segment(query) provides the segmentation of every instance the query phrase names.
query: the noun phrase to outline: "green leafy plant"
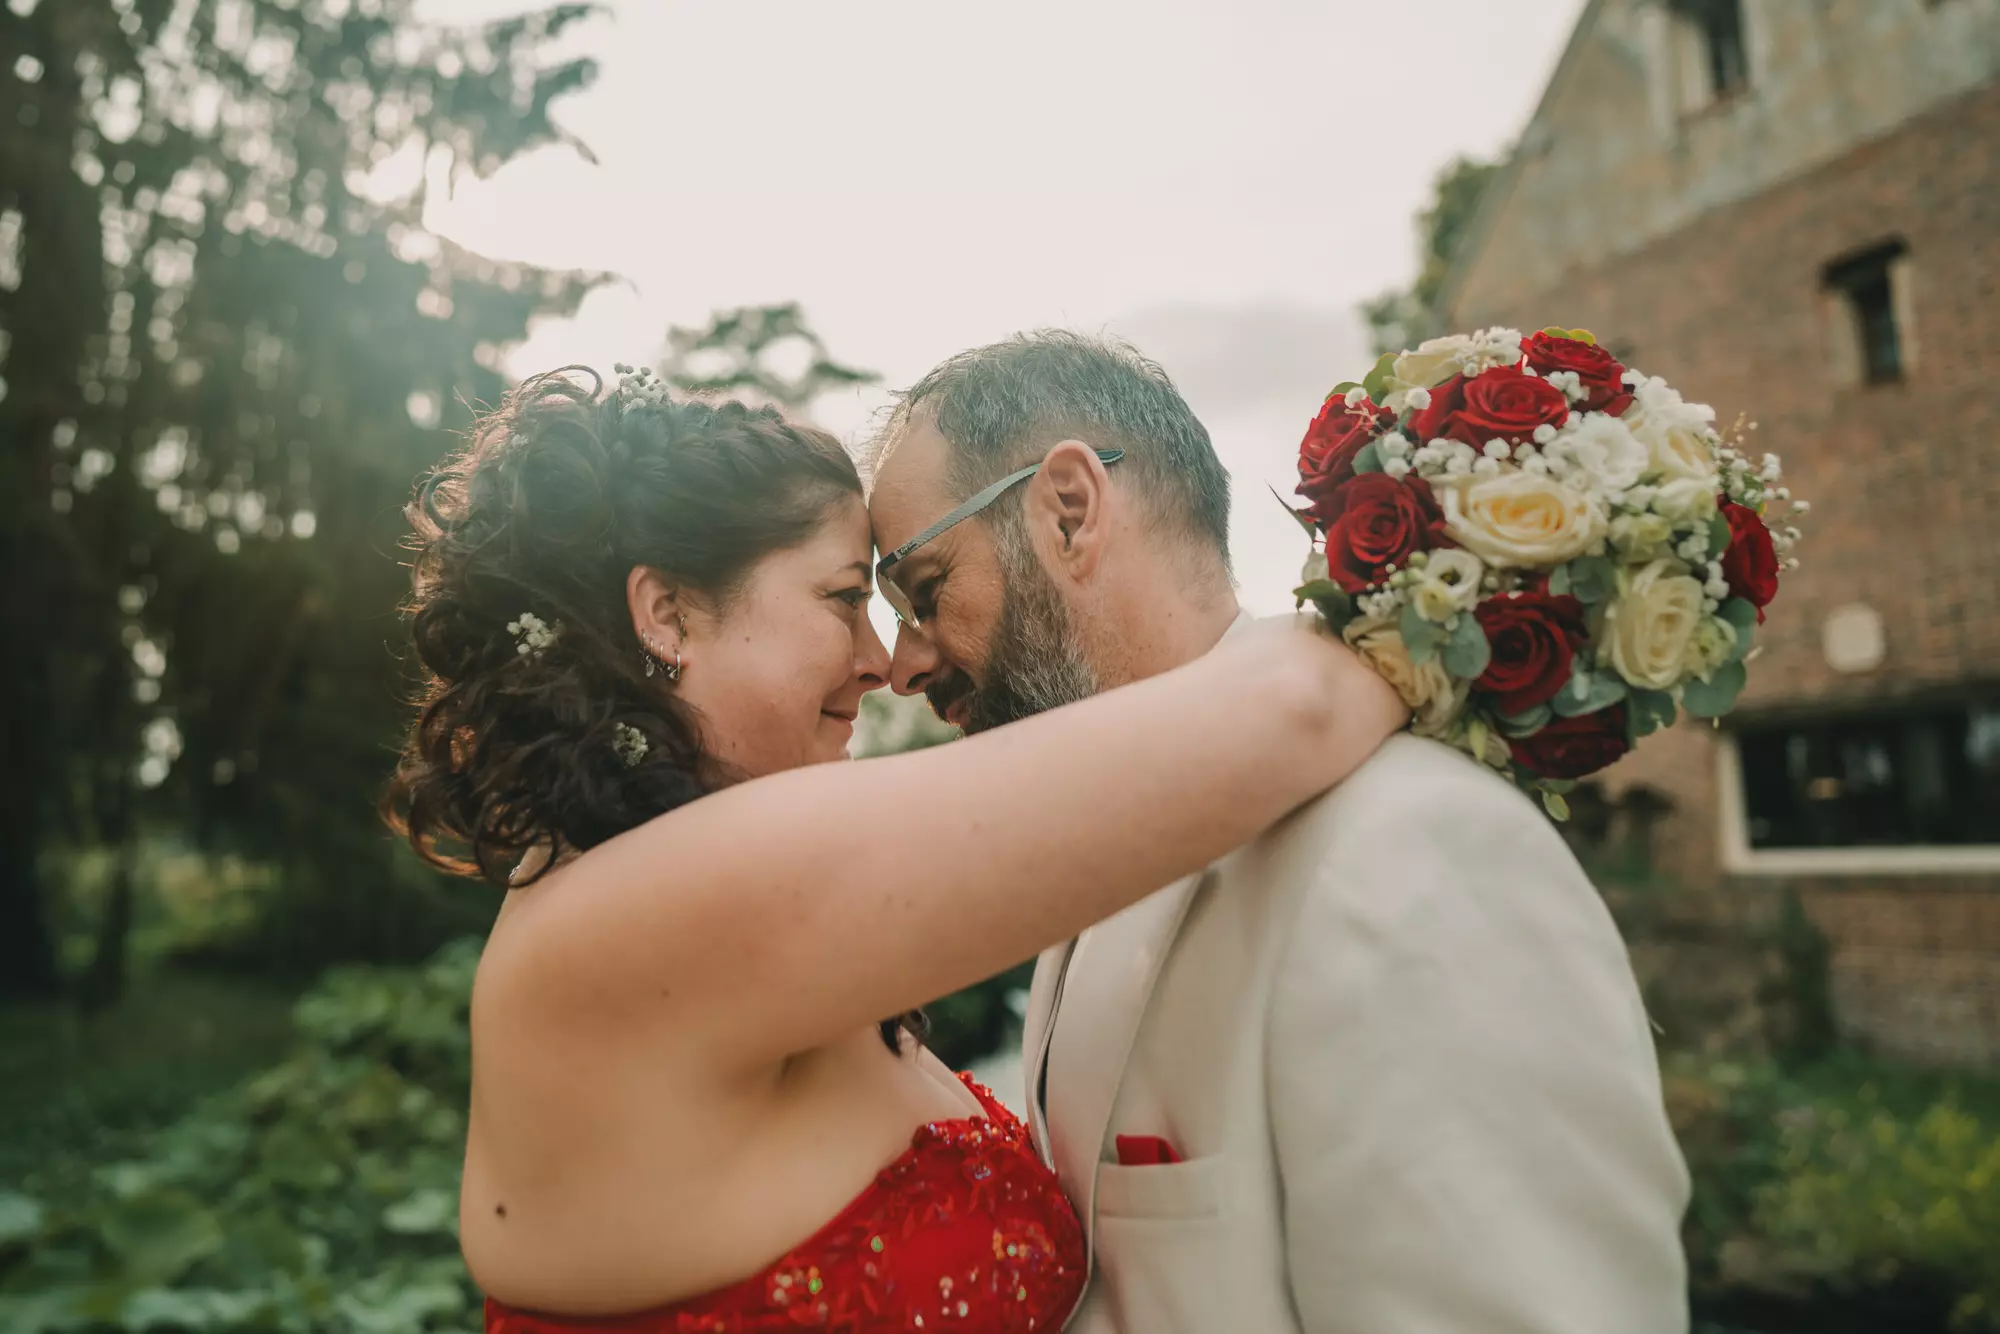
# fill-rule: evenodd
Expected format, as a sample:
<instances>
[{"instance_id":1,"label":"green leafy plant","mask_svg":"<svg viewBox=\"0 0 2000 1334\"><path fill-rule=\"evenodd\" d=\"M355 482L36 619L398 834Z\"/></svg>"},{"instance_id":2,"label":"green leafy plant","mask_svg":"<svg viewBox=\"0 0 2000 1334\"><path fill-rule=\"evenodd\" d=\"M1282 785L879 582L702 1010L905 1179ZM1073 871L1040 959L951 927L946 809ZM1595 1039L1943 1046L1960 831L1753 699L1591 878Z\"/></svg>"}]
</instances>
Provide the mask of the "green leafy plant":
<instances>
[{"instance_id":1,"label":"green leafy plant","mask_svg":"<svg viewBox=\"0 0 2000 1334\"><path fill-rule=\"evenodd\" d=\"M147 1143L144 1155L110 1164L58 1163L29 1180L25 1191L0 1194L0 1329L26 1334L57 1330L350 1331L391 1334L476 1325L476 1296L457 1253L456 1204L469 1078L468 1007L479 945L469 941L450 945L421 969L359 968L336 971L296 1006L299 1046L286 1060L208 1101Z\"/></svg>"}]
</instances>

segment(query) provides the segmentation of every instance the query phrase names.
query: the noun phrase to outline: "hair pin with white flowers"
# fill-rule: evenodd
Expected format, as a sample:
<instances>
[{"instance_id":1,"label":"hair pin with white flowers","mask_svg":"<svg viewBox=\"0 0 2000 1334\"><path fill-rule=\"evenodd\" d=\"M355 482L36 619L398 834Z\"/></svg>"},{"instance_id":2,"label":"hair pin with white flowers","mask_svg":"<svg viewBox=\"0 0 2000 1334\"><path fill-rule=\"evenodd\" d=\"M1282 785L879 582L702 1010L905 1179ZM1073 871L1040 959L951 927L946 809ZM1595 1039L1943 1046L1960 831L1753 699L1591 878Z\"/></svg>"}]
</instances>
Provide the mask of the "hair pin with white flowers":
<instances>
[{"instance_id":1,"label":"hair pin with white flowers","mask_svg":"<svg viewBox=\"0 0 2000 1334\"><path fill-rule=\"evenodd\" d=\"M622 408L628 410L642 406L661 408L668 406L671 401L670 385L650 369L617 362L613 368L620 378L615 393Z\"/></svg>"},{"instance_id":2,"label":"hair pin with white flowers","mask_svg":"<svg viewBox=\"0 0 2000 1334\"><path fill-rule=\"evenodd\" d=\"M642 762L651 749L650 743L644 734L634 726L621 722L614 724L614 735L613 748L616 755L627 768L635 767Z\"/></svg>"},{"instance_id":3,"label":"hair pin with white flowers","mask_svg":"<svg viewBox=\"0 0 2000 1334\"><path fill-rule=\"evenodd\" d=\"M544 650L554 644L560 628L560 623L552 627L531 612L524 612L515 620L508 622L506 628L517 640L517 654L526 657L537 657Z\"/></svg>"}]
</instances>

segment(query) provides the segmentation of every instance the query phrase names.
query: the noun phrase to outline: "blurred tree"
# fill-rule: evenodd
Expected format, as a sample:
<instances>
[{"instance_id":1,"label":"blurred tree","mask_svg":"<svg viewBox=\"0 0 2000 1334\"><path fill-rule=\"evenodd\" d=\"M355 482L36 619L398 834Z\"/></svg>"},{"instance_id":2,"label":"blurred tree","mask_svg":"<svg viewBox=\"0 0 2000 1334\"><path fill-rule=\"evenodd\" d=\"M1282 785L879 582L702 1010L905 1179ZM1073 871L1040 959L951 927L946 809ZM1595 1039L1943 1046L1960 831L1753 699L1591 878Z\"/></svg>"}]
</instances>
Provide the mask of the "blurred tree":
<instances>
[{"instance_id":1,"label":"blurred tree","mask_svg":"<svg viewBox=\"0 0 2000 1334\"><path fill-rule=\"evenodd\" d=\"M1469 232L1487 188L1501 168L1501 163L1457 156L1436 177L1431 204L1417 217L1420 264L1411 289L1388 292L1362 305L1377 354L1401 351L1440 332L1437 304L1453 262Z\"/></svg>"},{"instance_id":2,"label":"blurred tree","mask_svg":"<svg viewBox=\"0 0 2000 1334\"><path fill-rule=\"evenodd\" d=\"M797 303L719 310L703 329L671 328L660 374L670 383L688 393L724 395L774 405L792 414L806 414L814 400L829 390L877 382L880 376L831 361L821 339L809 329Z\"/></svg>"},{"instance_id":3,"label":"blurred tree","mask_svg":"<svg viewBox=\"0 0 2000 1334\"><path fill-rule=\"evenodd\" d=\"M501 392L498 352L538 312L571 309L593 279L483 261L424 231L425 192L567 137L550 118L552 100L590 81L590 62L550 58L550 41L594 11L571 3L471 29L443 29L413 19L414 0L9 0L0 22L0 550L0 995L47 994L60 984L49 937L46 853L61 843L128 846L148 821L169 821L286 863L296 891L349 902L345 930L376 933L396 868L371 812L397 722L394 608L405 582L394 556L411 479L442 452L470 403ZM117 876L93 977L115 989L133 877Z\"/></svg>"}]
</instances>

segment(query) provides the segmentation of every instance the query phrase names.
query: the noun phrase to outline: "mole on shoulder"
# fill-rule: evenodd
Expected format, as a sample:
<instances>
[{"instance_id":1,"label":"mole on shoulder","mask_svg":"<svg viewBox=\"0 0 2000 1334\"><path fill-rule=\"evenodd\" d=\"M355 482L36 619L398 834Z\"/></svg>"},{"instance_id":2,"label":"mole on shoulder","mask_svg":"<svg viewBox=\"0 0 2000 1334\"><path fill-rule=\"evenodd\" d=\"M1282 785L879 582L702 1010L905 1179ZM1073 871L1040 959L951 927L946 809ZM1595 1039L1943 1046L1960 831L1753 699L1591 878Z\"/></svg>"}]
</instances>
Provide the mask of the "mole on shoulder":
<instances>
[{"instance_id":1,"label":"mole on shoulder","mask_svg":"<svg viewBox=\"0 0 2000 1334\"><path fill-rule=\"evenodd\" d=\"M503 1219L507 1217L507 1210L504 1203L497 1203L495 1207L495 1215Z\"/></svg>"}]
</instances>

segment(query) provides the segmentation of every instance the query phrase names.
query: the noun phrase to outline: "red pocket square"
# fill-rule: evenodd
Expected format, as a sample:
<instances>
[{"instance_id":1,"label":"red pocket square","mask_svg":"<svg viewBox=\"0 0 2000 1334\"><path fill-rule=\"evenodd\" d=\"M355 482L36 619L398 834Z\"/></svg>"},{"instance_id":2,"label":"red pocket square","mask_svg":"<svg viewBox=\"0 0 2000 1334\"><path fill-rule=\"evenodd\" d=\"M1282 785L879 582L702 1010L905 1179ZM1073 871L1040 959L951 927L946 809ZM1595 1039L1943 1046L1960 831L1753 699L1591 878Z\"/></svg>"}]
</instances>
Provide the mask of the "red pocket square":
<instances>
[{"instance_id":1,"label":"red pocket square","mask_svg":"<svg viewBox=\"0 0 2000 1334\"><path fill-rule=\"evenodd\" d=\"M1115 1141L1119 1164L1123 1166L1162 1165L1178 1163L1183 1160L1167 1140L1158 1136L1118 1135Z\"/></svg>"}]
</instances>

